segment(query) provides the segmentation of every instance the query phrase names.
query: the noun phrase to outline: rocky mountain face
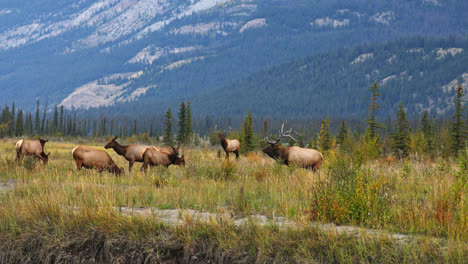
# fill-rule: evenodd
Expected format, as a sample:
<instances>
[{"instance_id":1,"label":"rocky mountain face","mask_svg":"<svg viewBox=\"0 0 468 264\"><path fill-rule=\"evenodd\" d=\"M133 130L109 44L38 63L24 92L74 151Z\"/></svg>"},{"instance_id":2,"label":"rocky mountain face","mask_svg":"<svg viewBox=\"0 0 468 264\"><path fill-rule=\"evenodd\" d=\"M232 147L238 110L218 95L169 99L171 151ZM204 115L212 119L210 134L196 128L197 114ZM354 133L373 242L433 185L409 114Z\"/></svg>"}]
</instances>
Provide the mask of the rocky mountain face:
<instances>
[{"instance_id":1,"label":"rocky mountain face","mask_svg":"<svg viewBox=\"0 0 468 264\"><path fill-rule=\"evenodd\" d=\"M68 108L89 108L131 104L148 101L167 107L173 101L193 98L216 91L221 97L225 91L219 89L251 74L294 59L338 48L350 47L365 43L373 43L416 34L422 35L441 36L467 34L468 17L462 15L466 1L452 0L377 1L339 0L326 1L312 0L107 0L65 0L61 1L43 0L20 1L4 0L0 5L0 86L3 93L0 103L9 103L13 100L24 108L33 108L37 99L53 104L61 104ZM452 56L464 51L442 49L439 56L445 56L447 52ZM372 58L373 54L363 54L352 62L357 63Z\"/></svg>"}]
</instances>

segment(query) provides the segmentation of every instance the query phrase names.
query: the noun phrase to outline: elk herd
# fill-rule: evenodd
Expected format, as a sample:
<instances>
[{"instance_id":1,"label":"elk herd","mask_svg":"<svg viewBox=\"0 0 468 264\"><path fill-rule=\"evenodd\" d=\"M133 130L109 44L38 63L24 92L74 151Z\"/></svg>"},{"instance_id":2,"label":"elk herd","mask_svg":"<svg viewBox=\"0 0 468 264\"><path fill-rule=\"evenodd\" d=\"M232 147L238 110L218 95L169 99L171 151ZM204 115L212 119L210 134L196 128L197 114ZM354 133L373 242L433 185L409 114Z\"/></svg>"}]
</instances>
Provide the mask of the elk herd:
<instances>
[{"instance_id":1,"label":"elk herd","mask_svg":"<svg viewBox=\"0 0 468 264\"><path fill-rule=\"evenodd\" d=\"M179 147L164 148L159 146L139 145L122 145L117 142L117 136L108 141L104 148L108 149L112 148L117 154L124 157L129 163L129 171L130 173L135 162L139 162L143 163L139 171L147 172L148 166L160 166L168 167L171 165L185 165L185 160L183 152L179 158ZM280 147L280 140L286 137L296 140L291 134L299 135L291 129L284 132L284 122L279 132L278 138L274 140L265 136L264 141L269 145L261 150L271 158L286 165L294 164L301 167L315 171L319 169L323 158L321 153L314 149L303 148L295 146L289 147ZM90 169L94 168L100 172L107 171L119 175L124 174L124 168L118 167L109 154L105 151L86 146L80 145L72 149L72 155L78 170L82 168ZM39 137L38 141L21 139L16 144L16 161L19 163L24 156L33 156L43 161L44 165L48 163L50 152L45 155L44 148L49 139L44 140ZM235 139L228 139L226 131L222 133L218 133L220 143L226 155L226 159L229 159L229 153L233 152L238 160L240 149L240 142Z\"/></svg>"}]
</instances>

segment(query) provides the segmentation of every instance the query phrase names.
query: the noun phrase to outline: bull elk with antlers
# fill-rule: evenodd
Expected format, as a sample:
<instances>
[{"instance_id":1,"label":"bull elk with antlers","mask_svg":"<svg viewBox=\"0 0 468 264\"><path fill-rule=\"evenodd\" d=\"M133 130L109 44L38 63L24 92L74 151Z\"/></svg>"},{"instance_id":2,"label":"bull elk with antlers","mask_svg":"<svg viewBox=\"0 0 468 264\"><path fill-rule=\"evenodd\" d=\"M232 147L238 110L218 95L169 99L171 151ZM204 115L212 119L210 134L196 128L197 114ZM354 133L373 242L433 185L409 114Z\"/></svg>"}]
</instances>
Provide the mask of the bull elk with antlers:
<instances>
[{"instance_id":1,"label":"bull elk with antlers","mask_svg":"<svg viewBox=\"0 0 468 264\"><path fill-rule=\"evenodd\" d=\"M290 134L292 133L298 135L292 128L284 132L284 123L283 123L280 131L279 136L275 141L267 137L265 137L264 141L271 145L263 149L263 152L270 157L279 161L286 165L293 164L315 171L319 169L323 158L321 153L314 149L301 148L296 146L284 148L281 148L279 144L282 138L288 137L296 141L296 139Z\"/></svg>"}]
</instances>

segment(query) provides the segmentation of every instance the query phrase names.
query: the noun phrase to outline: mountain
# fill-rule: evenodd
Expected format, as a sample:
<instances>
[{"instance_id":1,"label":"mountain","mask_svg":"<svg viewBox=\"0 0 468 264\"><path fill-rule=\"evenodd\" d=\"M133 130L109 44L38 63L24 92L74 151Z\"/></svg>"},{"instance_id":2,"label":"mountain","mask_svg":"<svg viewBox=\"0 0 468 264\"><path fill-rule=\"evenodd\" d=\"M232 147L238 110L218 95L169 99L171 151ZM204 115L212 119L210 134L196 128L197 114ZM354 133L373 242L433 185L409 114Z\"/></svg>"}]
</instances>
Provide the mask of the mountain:
<instances>
[{"instance_id":1,"label":"mountain","mask_svg":"<svg viewBox=\"0 0 468 264\"><path fill-rule=\"evenodd\" d=\"M126 109L137 109L141 105L159 106L147 108L156 111L165 108L180 99L197 99L215 93L217 97L224 98L235 90L230 84L279 64L316 54L326 54L333 50L386 41L414 35L433 36L463 35L468 33L468 18L465 14L466 1L460 0L365 1L361 0L193 0L78 0L32 0L28 2L5 0L0 5L0 87L2 91L0 103L9 103L13 100L22 107L28 109L34 108L36 99L53 104L62 104L67 108L81 108L119 106L112 108L122 112ZM213 109L201 103L200 113L208 113ZM232 114L240 109L225 111ZM290 114L301 112L293 109Z\"/></svg>"}]
</instances>

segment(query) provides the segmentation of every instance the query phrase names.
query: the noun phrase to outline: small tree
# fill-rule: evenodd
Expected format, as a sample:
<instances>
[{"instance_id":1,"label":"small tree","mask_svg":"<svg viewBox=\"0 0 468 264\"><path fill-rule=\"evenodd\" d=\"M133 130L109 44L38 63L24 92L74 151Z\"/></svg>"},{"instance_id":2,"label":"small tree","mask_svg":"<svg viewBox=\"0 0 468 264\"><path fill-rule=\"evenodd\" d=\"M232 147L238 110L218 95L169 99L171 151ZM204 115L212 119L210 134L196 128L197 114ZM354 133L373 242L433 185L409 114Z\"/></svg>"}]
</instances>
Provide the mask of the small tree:
<instances>
[{"instance_id":1,"label":"small tree","mask_svg":"<svg viewBox=\"0 0 468 264\"><path fill-rule=\"evenodd\" d=\"M380 96L379 89L379 88L376 81L374 83L369 90L372 94L370 98L366 98L371 100L371 102L368 107L368 111L369 113L367 118L366 121L368 123L368 127L367 132L369 138L372 139L378 137L377 130L377 129L381 129L385 126L377 121L375 115L376 111L380 108L380 106L377 102L378 96Z\"/></svg>"},{"instance_id":2,"label":"small tree","mask_svg":"<svg viewBox=\"0 0 468 264\"><path fill-rule=\"evenodd\" d=\"M182 104L181 102L178 115L178 130L177 141L180 143L185 144L186 142L186 107L184 102L182 100Z\"/></svg>"},{"instance_id":3,"label":"small tree","mask_svg":"<svg viewBox=\"0 0 468 264\"><path fill-rule=\"evenodd\" d=\"M425 148L425 152L430 153L433 151L433 147L432 136L433 138L432 132L432 128L431 123L428 117L428 113L426 109L424 112L424 114L421 120L421 131L423 134L426 145Z\"/></svg>"},{"instance_id":4,"label":"small tree","mask_svg":"<svg viewBox=\"0 0 468 264\"><path fill-rule=\"evenodd\" d=\"M409 123L407 119L405 110L401 102L400 102L396 116L397 120L395 127L395 131L392 136L393 140L393 148L396 153L401 153L400 157L404 157L408 156L409 150L409 144L410 140L409 133Z\"/></svg>"},{"instance_id":5,"label":"small tree","mask_svg":"<svg viewBox=\"0 0 468 264\"><path fill-rule=\"evenodd\" d=\"M337 142L341 147L345 141L346 140L348 131L346 125L345 120L342 120L339 132L337 138Z\"/></svg>"},{"instance_id":6,"label":"small tree","mask_svg":"<svg viewBox=\"0 0 468 264\"><path fill-rule=\"evenodd\" d=\"M318 138L319 142L320 149L323 151L327 151L328 150L332 147L332 140L330 130L330 121L328 117L327 118L327 119L321 121L321 127Z\"/></svg>"},{"instance_id":7,"label":"small tree","mask_svg":"<svg viewBox=\"0 0 468 264\"><path fill-rule=\"evenodd\" d=\"M18 110L17 118L15 124L15 135L18 136L22 136L24 131L24 121L22 108Z\"/></svg>"},{"instance_id":8,"label":"small tree","mask_svg":"<svg viewBox=\"0 0 468 264\"><path fill-rule=\"evenodd\" d=\"M254 137L253 132L253 120L252 115L250 110L248 110L248 113L244 121L242 128L242 143L243 145L241 149L242 150L246 152L252 151L254 149L254 145L253 138Z\"/></svg>"},{"instance_id":9,"label":"small tree","mask_svg":"<svg viewBox=\"0 0 468 264\"><path fill-rule=\"evenodd\" d=\"M172 117L171 110L169 107L165 115L165 119L164 124L165 128L163 136L163 142L167 145L171 145L173 144L172 127Z\"/></svg>"},{"instance_id":10,"label":"small tree","mask_svg":"<svg viewBox=\"0 0 468 264\"><path fill-rule=\"evenodd\" d=\"M185 131L186 143L191 143L193 134L192 115L192 113L190 101L187 102L186 111L186 120Z\"/></svg>"},{"instance_id":11,"label":"small tree","mask_svg":"<svg viewBox=\"0 0 468 264\"><path fill-rule=\"evenodd\" d=\"M39 99L37 99L36 109L35 120L34 131L37 133L41 132L40 131L40 112L39 108L40 104Z\"/></svg>"},{"instance_id":12,"label":"small tree","mask_svg":"<svg viewBox=\"0 0 468 264\"><path fill-rule=\"evenodd\" d=\"M464 99L463 101L464 92L462 87L460 83L456 89L456 97L454 102L455 106L455 111L453 117L453 121L451 126L450 141L451 148L452 152L457 157L459 152L463 148L465 143L466 137L466 133L464 121L464 112L463 105Z\"/></svg>"}]
</instances>

